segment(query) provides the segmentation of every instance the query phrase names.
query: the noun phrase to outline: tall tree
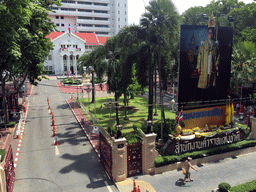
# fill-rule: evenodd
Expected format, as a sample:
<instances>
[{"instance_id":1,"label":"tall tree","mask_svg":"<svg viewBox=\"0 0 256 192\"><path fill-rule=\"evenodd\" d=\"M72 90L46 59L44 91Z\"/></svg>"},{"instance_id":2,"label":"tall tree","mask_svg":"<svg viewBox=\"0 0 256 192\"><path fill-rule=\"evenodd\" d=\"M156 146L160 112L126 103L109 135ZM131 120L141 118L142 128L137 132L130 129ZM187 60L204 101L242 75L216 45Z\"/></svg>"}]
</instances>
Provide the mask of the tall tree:
<instances>
[{"instance_id":1,"label":"tall tree","mask_svg":"<svg viewBox=\"0 0 256 192\"><path fill-rule=\"evenodd\" d=\"M255 66L256 62L256 46L254 43L250 42L240 42L233 46L233 51L231 65L231 90L235 92L241 92L237 90L239 90L242 84L247 83L251 83L255 84L256 82L256 70Z\"/></svg>"},{"instance_id":2,"label":"tall tree","mask_svg":"<svg viewBox=\"0 0 256 192\"><path fill-rule=\"evenodd\" d=\"M229 13L234 19L234 41L235 43L241 41L251 41L255 43L256 43L256 29L255 31L256 25L255 17L256 15L256 4L254 1L253 3L244 5L244 6L234 9Z\"/></svg>"},{"instance_id":3,"label":"tall tree","mask_svg":"<svg viewBox=\"0 0 256 192\"><path fill-rule=\"evenodd\" d=\"M147 12L143 16L141 20L141 24L145 29L148 33L148 38L147 42L149 43L151 51L156 53L158 58L157 64L160 81L159 81L161 104L162 104L161 113L161 119L163 119L166 126L164 111L163 107L162 90L167 90L167 84L166 82L168 78L166 75L169 73L165 73L166 69L170 69L170 62L164 62L170 59L170 52L166 52L165 49L174 50L170 43L173 41L173 43L175 38L177 42L178 30L179 16L177 11L172 1L166 0L155 0L150 2L150 6L146 7ZM150 83L149 84L149 106L151 105L149 112L149 116L152 120L153 108L153 71L154 65L150 66L151 70L149 72Z\"/></svg>"},{"instance_id":4,"label":"tall tree","mask_svg":"<svg viewBox=\"0 0 256 192\"><path fill-rule=\"evenodd\" d=\"M92 52L83 54L78 60L79 65L79 69L82 73L83 69L83 67L86 66L88 70L91 66L93 68L92 75L92 103L96 102L95 101L95 87L94 72L96 73L97 77L100 81L103 79L103 74L107 65L104 56L106 51L105 50L104 46L99 46L95 48L94 48Z\"/></svg>"},{"instance_id":5,"label":"tall tree","mask_svg":"<svg viewBox=\"0 0 256 192\"><path fill-rule=\"evenodd\" d=\"M106 53L108 60L107 73L108 81L107 79L108 89L109 92L113 92L115 97L116 120L117 126L121 125L120 124L119 120L118 107L118 98L121 96L122 92L120 89L121 85L122 73L121 74L122 69L120 58L120 48L118 45L118 40L119 40L117 36L113 36L107 40L105 45Z\"/></svg>"},{"instance_id":6,"label":"tall tree","mask_svg":"<svg viewBox=\"0 0 256 192\"><path fill-rule=\"evenodd\" d=\"M44 37L55 29L53 24L48 17L49 8L41 7L39 1L33 0L2 0L0 3L0 14L1 18L0 25L1 23L0 34L1 34L0 43L1 58L0 65L0 75L1 75L4 104L6 113L6 120L8 121L7 105L5 91L5 84L6 78L22 78L22 80L14 83L15 87L19 89L22 83L23 83L27 77L31 83L36 84L35 79L41 80L40 75L44 72L43 67L43 62L46 56L52 48L51 42ZM4 73L9 74L4 77L2 75ZM60 0L56 1L58 4Z\"/></svg>"}]
</instances>

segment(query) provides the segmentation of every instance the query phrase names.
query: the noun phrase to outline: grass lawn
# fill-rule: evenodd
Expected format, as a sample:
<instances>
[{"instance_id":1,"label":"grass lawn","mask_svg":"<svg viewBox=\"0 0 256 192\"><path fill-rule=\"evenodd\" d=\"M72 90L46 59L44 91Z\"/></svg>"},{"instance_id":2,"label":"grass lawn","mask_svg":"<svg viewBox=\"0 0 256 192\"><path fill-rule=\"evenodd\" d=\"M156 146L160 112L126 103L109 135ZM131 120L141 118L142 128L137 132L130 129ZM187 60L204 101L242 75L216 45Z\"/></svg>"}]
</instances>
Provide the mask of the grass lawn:
<instances>
[{"instance_id":1,"label":"grass lawn","mask_svg":"<svg viewBox=\"0 0 256 192\"><path fill-rule=\"evenodd\" d=\"M125 116L125 113L123 100L124 100L123 96L118 99L120 107L119 110L119 116L120 122L123 126L122 134L123 133L125 133L133 131L132 126L132 125L136 123L140 124L144 124L147 119L148 113L148 100L142 97L138 96L137 95L134 99L130 99L129 102L127 110L127 115L129 119L130 120L124 120ZM111 119L110 116L110 109L104 105L102 104L103 108L102 110L100 109L101 105L101 103L108 103L108 99L111 98L113 103L114 101L114 97L98 97L100 98L95 98L96 100L96 118L99 119L99 123L105 130L109 126L114 127L116 124L116 117L115 108L111 108ZM88 103L88 98L83 98L85 99L80 99L80 100L88 110L90 109L92 115L95 116L95 112L94 103L89 103L91 102L91 98L90 98ZM164 107L165 113L165 118L168 119L166 118L174 119L175 117L175 113L170 112L170 108ZM158 116L153 116L153 120L154 122L160 120L161 115L160 106L157 106L157 110ZM154 107L153 114L155 113L155 105Z\"/></svg>"}]
</instances>

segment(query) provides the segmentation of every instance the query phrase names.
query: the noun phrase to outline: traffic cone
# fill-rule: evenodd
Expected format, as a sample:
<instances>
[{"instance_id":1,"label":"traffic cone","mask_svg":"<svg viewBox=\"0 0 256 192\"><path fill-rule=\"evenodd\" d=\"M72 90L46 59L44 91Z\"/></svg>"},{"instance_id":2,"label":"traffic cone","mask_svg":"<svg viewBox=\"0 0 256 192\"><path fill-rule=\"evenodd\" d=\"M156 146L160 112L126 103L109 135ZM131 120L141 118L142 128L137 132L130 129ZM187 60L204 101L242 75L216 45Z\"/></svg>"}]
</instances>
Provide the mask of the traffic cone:
<instances>
[{"instance_id":1,"label":"traffic cone","mask_svg":"<svg viewBox=\"0 0 256 192\"><path fill-rule=\"evenodd\" d=\"M57 132L55 131L57 130L55 124L53 127L53 131Z\"/></svg>"},{"instance_id":2,"label":"traffic cone","mask_svg":"<svg viewBox=\"0 0 256 192\"><path fill-rule=\"evenodd\" d=\"M71 94L71 98L73 101L73 96Z\"/></svg>"},{"instance_id":3,"label":"traffic cone","mask_svg":"<svg viewBox=\"0 0 256 192\"><path fill-rule=\"evenodd\" d=\"M25 103L26 101L24 96L23 102Z\"/></svg>"},{"instance_id":4,"label":"traffic cone","mask_svg":"<svg viewBox=\"0 0 256 192\"><path fill-rule=\"evenodd\" d=\"M248 123L247 117L246 115L244 124L247 125Z\"/></svg>"},{"instance_id":5,"label":"traffic cone","mask_svg":"<svg viewBox=\"0 0 256 192\"><path fill-rule=\"evenodd\" d=\"M52 137L56 137L56 130L53 130L53 133Z\"/></svg>"},{"instance_id":6,"label":"traffic cone","mask_svg":"<svg viewBox=\"0 0 256 192\"><path fill-rule=\"evenodd\" d=\"M49 98L47 96L47 101L49 104Z\"/></svg>"},{"instance_id":7,"label":"traffic cone","mask_svg":"<svg viewBox=\"0 0 256 192\"><path fill-rule=\"evenodd\" d=\"M49 113L51 113L51 108L49 104L48 110L49 108Z\"/></svg>"},{"instance_id":8,"label":"traffic cone","mask_svg":"<svg viewBox=\"0 0 256 192\"><path fill-rule=\"evenodd\" d=\"M141 191L139 187L139 184L138 186L138 192L142 192Z\"/></svg>"},{"instance_id":9,"label":"traffic cone","mask_svg":"<svg viewBox=\"0 0 256 192\"><path fill-rule=\"evenodd\" d=\"M50 114L53 116L53 111L51 110Z\"/></svg>"},{"instance_id":10,"label":"traffic cone","mask_svg":"<svg viewBox=\"0 0 256 192\"><path fill-rule=\"evenodd\" d=\"M54 119L53 117L51 126L55 126L55 117Z\"/></svg>"},{"instance_id":11,"label":"traffic cone","mask_svg":"<svg viewBox=\"0 0 256 192\"><path fill-rule=\"evenodd\" d=\"M135 178L133 181L133 188L132 192L138 192L135 181Z\"/></svg>"},{"instance_id":12,"label":"traffic cone","mask_svg":"<svg viewBox=\"0 0 256 192\"><path fill-rule=\"evenodd\" d=\"M58 142L57 138L56 137L54 145L56 146L59 145Z\"/></svg>"},{"instance_id":13,"label":"traffic cone","mask_svg":"<svg viewBox=\"0 0 256 192\"><path fill-rule=\"evenodd\" d=\"M17 139L21 139L21 135L19 133L16 138Z\"/></svg>"},{"instance_id":14,"label":"traffic cone","mask_svg":"<svg viewBox=\"0 0 256 192\"><path fill-rule=\"evenodd\" d=\"M22 108L24 113L26 113L26 108L24 104L22 104Z\"/></svg>"}]
</instances>

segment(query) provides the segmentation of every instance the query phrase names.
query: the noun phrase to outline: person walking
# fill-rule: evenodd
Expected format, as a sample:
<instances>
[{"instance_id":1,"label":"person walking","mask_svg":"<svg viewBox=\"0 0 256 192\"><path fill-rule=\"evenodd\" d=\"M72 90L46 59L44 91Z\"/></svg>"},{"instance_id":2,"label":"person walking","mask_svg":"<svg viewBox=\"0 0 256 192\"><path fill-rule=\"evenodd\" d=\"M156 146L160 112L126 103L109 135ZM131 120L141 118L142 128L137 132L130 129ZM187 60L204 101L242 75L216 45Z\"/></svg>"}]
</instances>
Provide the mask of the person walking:
<instances>
[{"instance_id":1,"label":"person walking","mask_svg":"<svg viewBox=\"0 0 256 192\"><path fill-rule=\"evenodd\" d=\"M194 181L191 179L191 174L189 170L190 168L190 167L196 171L199 171L193 167L190 162L192 159L193 158L189 157L188 158L185 162L184 166L185 172L185 176L183 180L184 184L186 184L186 181L187 177L190 181Z\"/></svg>"}]
</instances>

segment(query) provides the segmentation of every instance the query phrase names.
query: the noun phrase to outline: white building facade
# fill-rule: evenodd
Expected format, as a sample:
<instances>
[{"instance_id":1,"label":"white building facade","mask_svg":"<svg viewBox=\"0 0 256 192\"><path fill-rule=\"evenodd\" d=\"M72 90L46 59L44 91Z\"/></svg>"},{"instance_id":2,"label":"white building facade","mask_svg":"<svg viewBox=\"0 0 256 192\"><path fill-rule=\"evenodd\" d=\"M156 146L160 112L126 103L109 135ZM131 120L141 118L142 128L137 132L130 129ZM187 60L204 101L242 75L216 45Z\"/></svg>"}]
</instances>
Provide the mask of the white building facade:
<instances>
[{"instance_id":1,"label":"white building facade","mask_svg":"<svg viewBox=\"0 0 256 192\"><path fill-rule=\"evenodd\" d=\"M56 25L59 32L65 32L68 30L69 24L71 32L86 33L94 33L98 36L112 36L116 35L121 28L127 26L128 22L128 5L127 0L62 0L62 6L58 7L54 5L51 9L57 13L50 12L49 16Z\"/></svg>"},{"instance_id":2,"label":"white building facade","mask_svg":"<svg viewBox=\"0 0 256 192\"><path fill-rule=\"evenodd\" d=\"M61 32L53 32L49 35L45 37L50 39L54 46L54 50L52 50L47 58L44 63L44 70L52 73L56 75L60 75L67 74L71 72L72 74L77 75L78 73L78 63L77 61L81 55L87 52L91 52L91 47L88 45L92 45L92 44L100 46L102 44L101 43L97 37L93 34L77 33L73 33L69 34L68 32L63 33ZM91 40L91 42L87 42L86 38ZM105 38L104 41L106 40Z\"/></svg>"}]
</instances>

